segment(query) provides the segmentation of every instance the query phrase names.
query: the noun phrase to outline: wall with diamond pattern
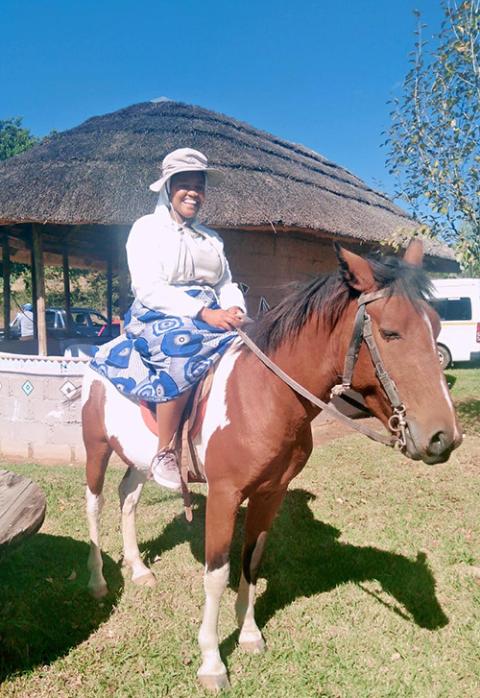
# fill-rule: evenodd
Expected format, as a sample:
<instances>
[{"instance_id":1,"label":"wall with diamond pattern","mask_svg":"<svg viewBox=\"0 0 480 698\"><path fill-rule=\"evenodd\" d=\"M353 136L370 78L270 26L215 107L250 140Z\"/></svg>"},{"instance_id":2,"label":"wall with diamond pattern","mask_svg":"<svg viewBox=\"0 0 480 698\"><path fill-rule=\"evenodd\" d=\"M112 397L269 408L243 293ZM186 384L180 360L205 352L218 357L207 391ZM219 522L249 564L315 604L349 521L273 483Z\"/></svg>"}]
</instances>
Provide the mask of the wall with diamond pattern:
<instances>
[{"instance_id":1,"label":"wall with diamond pattern","mask_svg":"<svg viewBox=\"0 0 480 698\"><path fill-rule=\"evenodd\" d=\"M0 457L7 459L18 459L49 463L83 463L85 456L81 433L81 410L80 399L69 403L68 399L81 383L86 362L82 360L67 360L54 357L44 358L0 355Z\"/></svg>"}]
</instances>

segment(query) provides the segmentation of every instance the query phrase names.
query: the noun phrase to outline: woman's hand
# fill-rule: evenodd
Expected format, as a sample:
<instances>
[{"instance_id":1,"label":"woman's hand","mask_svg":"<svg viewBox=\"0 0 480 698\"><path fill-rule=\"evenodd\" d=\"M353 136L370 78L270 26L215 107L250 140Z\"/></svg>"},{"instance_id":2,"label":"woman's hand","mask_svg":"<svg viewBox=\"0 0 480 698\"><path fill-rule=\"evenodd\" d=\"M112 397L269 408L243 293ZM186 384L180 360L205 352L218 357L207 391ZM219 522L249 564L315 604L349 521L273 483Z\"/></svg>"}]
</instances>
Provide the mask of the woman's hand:
<instances>
[{"instance_id":1,"label":"woman's hand","mask_svg":"<svg viewBox=\"0 0 480 698\"><path fill-rule=\"evenodd\" d=\"M232 307L226 310L220 309L215 310L207 308L203 308L198 314L199 319L210 325L227 331L234 329L242 324L244 317L244 312L238 307Z\"/></svg>"}]
</instances>

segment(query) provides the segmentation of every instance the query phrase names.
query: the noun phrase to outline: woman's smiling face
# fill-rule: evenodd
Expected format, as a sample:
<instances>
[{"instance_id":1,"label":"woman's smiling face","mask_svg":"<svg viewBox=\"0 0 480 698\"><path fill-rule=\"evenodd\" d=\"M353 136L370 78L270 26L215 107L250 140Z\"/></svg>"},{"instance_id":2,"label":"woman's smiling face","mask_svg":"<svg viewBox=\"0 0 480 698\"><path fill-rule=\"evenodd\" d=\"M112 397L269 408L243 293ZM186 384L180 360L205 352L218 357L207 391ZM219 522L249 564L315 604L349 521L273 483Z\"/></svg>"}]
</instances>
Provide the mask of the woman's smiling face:
<instances>
[{"instance_id":1,"label":"woman's smiling face","mask_svg":"<svg viewBox=\"0 0 480 698\"><path fill-rule=\"evenodd\" d=\"M205 199L205 173L197 171L183 172L173 175L170 181L170 200L176 213L181 219L182 222L189 219L195 218Z\"/></svg>"}]
</instances>

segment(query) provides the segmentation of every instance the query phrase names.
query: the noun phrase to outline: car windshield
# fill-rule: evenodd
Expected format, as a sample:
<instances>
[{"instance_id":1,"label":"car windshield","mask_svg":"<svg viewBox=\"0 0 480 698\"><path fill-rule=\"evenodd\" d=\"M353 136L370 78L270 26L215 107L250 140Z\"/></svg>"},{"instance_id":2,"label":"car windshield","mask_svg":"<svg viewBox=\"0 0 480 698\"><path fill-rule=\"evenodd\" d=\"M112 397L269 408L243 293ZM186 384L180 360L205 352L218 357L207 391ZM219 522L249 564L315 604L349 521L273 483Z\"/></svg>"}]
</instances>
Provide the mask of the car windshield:
<instances>
[{"instance_id":1,"label":"car windshield","mask_svg":"<svg viewBox=\"0 0 480 698\"><path fill-rule=\"evenodd\" d=\"M86 326L89 324L88 319L89 321L89 317L87 313L86 313L77 312L73 314L73 319L74 323L78 326Z\"/></svg>"}]
</instances>

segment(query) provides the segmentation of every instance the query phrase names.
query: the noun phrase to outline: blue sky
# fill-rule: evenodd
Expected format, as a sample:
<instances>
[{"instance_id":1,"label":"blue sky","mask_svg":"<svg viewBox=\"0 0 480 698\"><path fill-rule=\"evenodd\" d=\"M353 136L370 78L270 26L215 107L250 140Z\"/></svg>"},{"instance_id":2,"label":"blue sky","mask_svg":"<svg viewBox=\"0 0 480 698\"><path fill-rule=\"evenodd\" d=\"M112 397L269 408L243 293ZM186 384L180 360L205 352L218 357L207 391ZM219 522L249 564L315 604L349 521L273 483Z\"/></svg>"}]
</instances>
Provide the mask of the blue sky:
<instances>
[{"instance_id":1,"label":"blue sky","mask_svg":"<svg viewBox=\"0 0 480 698\"><path fill-rule=\"evenodd\" d=\"M442 14L440 0L305 0L298 2L279 0L156 0L0 0L0 21L2 40L0 63L0 119L23 115L25 125L37 135L73 127L92 116L163 96L222 112L286 139L310 147L362 177L368 184L391 193L394 186L385 168L381 133L389 124L387 100L398 93L408 66L408 54L413 48L415 21L412 11L419 8L428 27L426 38L438 29Z\"/></svg>"}]
</instances>

